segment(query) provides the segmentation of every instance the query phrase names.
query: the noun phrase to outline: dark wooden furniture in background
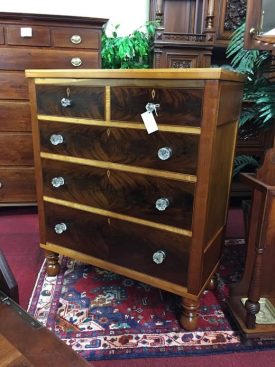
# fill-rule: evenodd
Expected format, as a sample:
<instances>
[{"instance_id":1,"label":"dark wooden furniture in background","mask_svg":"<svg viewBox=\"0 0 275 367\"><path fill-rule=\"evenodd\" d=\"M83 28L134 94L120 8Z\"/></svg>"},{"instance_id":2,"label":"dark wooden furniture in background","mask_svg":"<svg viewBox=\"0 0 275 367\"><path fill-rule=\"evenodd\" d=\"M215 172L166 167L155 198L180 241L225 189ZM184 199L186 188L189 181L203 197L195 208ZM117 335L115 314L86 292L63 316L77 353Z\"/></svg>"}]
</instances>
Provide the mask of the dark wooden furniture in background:
<instances>
[{"instance_id":1,"label":"dark wooden furniture in background","mask_svg":"<svg viewBox=\"0 0 275 367\"><path fill-rule=\"evenodd\" d=\"M48 367L58 367L62 366L71 367L87 367L91 365L82 358L68 346L51 332L43 326L18 305L18 288L15 279L3 254L0 249L0 367L20 366L29 367L39 366Z\"/></svg>"},{"instance_id":2,"label":"dark wooden furniture in background","mask_svg":"<svg viewBox=\"0 0 275 367\"><path fill-rule=\"evenodd\" d=\"M101 29L106 19L45 15L6 13L0 13L0 155L0 205L28 204L36 202L31 130L30 111L27 82L24 76L24 70L28 68L41 68L45 69L52 68L98 68L101 64L100 52L101 46Z\"/></svg>"},{"instance_id":3,"label":"dark wooden furniture in background","mask_svg":"<svg viewBox=\"0 0 275 367\"><path fill-rule=\"evenodd\" d=\"M250 221L248 239L248 244L245 269L242 279L238 284L232 287L230 297L228 301L229 308L244 335L248 338L255 337L275 337L275 289L274 285L275 271L275 167L275 147L267 152L263 166L258 171L256 176L253 174L242 174L246 183L252 187L253 191L253 201L250 216Z\"/></svg>"},{"instance_id":4,"label":"dark wooden furniture in background","mask_svg":"<svg viewBox=\"0 0 275 367\"><path fill-rule=\"evenodd\" d=\"M235 143L242 96L243 76L219 69L205 69L169 70L156 69L151 70L27 71L31 94L39 216L40 220L41 247L47 251L47 272L53 276L59 271L58 254L63 254L124 275L182 296L183 313L180 321L184 328L192 331L197 325L197 311L201 294L210 281L220 262L226 217ZM157 114L155 118L160 130L151 134L147 133L141 117L148 103L156 104ZM68 107L62 107L60 102L66 98Z\"/></svg>"}]
</instances>

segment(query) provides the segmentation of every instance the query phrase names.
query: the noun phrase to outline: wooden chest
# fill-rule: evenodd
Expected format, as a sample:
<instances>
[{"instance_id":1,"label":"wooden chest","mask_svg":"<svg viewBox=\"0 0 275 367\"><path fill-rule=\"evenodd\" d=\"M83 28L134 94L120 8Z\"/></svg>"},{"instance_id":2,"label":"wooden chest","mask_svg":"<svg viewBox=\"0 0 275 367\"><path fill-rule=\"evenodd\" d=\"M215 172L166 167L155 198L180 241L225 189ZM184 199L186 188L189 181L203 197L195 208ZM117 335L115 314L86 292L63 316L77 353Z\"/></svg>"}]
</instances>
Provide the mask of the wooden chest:
<instances>
[{"instance_id":1,"label":"wooden chest","mask_svg":"<svg viewBox=\"0 0 275 367\"><path fill-rule=\"evenodd\" d=\"M183 70L157 69L151 70L93 70L63 71L27 70L31 98L37 186L41 235L41 247L47 251L48 273L54 275L58 272L57 254L63 254L127 276L182 296L184 310L181 320L182 325L190 331L196 327L200 295L209 283L220 261L226 218L232 166L239 114L242 98L242 76L219 69L187 69ZM149 102L157 109L153 113L159 129L149 135L140 116L148 107Z\"/></svg>"},{"instance_id":2,"label":"wooden chest","mask_svg":"<svg viewBox=\"0 0 275 367\"><path fill-rule=\"evenodd\" d=\"M24 74L26 68L43 68L47 69L54 68L97 68L101 66L100 57L101 29L106 19L86 18L79 17L5 13L0 13L0 144L0 205L25 204L36 202L34 171L30 110L27 83Z\"/></svg>"}]
</instances>

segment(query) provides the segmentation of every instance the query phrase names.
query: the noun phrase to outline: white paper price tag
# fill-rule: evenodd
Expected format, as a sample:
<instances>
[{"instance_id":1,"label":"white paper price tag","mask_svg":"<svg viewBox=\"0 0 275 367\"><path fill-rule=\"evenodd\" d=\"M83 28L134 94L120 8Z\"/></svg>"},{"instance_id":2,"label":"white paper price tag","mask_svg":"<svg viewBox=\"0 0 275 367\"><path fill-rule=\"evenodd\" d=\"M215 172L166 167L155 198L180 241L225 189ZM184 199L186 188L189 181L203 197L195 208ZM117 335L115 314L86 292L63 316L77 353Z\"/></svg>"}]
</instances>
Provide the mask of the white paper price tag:
<instances>
[{"instance_id":1,"label":"white paper price tag","mask_svg":"<svg viewBox=\"0 0 275 367\"><path fill-rule=\"evenodd\" d=\"M32 37L32 28L30 27L23 27L21 28L20 29L20 33L21 37Z\"/></svg>"},{"instance_id":2,"label":"white paper price tag","mask_svg":"<svg viewBox=\"0 0 275 367\"><path fill-rule=\"evenodd\" d=\"M158 127L153 114L152 112L147 111L143 113L142 112L141 116L148 133L149 134L150 134L158 130Z\"/></svg>"}]
</instances>

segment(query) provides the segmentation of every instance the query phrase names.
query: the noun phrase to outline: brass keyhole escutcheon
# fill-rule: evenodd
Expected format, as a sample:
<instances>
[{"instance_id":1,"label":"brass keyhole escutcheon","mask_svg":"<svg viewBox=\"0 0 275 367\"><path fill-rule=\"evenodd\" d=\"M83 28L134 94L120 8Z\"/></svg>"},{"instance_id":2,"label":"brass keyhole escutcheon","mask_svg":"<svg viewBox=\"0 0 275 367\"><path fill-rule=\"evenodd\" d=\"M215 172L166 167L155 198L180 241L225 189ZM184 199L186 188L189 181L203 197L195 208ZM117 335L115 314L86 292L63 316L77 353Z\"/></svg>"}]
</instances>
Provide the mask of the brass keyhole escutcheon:
<instances>
[{"instance_id":1,"label":"brass keyhole escutcheon","mask_svg":"<svg viewBox=\"0 0 275 367\"><path fill-rule=\"evenodd\" d=\"M70 88L67 88L66 91L67 96L69 99L70 95Z\"/></svg>"},{"instance_id":2,"label":"brass keyhole escutcheon","mask_svg":"<svg viewBox=\"0 0 275 367\"><path fill-rule=\"evenodd\" d=\"M111 219L109 218L107 220L109 226L111 223Z\"/></svg>"},{"instance_id":3,"label":"brass keyhole escutcheon","mask_svg":"<svg viewBox=\"0 0 275 367\"><path fill-rule=\"evenodd\" d=\"M107 136L109 137L111 132L109 127L107 130Z\"/></svg>"},{"instance_id":4,"label":"brass keyhole escutcheon","mask_svg":"<svg viewBox=\"0 0 275 367\"><path fill-rule=\"evenodd\" d=\"M107 170L107 174L108 180L110 178L110 174L111 174L110 170Z\"/></svg>"},{"instance_id":5,"label":"brass keyhole escutcheon","mask_svg":"<svg viewBox=\"0 0 275 367\"><path fill-rule=\"evenodd\" d=\"M152 100L154 101L155 97L156 94L154 88L151 93Z\"/></svg>"}]
</instances>

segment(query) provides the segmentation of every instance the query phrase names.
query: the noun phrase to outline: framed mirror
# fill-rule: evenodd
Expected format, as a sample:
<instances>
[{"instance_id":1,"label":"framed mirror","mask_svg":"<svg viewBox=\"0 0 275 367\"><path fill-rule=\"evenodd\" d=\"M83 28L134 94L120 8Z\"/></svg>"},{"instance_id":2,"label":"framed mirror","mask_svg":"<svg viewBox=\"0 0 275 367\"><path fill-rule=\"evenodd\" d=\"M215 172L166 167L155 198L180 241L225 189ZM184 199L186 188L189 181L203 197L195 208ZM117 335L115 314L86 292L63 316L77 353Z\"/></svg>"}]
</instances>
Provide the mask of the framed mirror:
<instances>
[{"instance_id":1,"label":"framed mirror","mask_svg":"<svg viewBox=\"0 0 275 367\"><path fill-rule=\"evenodd\" d=\"M248 49L256 49L271 50L275 50L275 0L247 0L246 30L245 35L245 40L244 47Z\"/></svg>"}]
</instances>

